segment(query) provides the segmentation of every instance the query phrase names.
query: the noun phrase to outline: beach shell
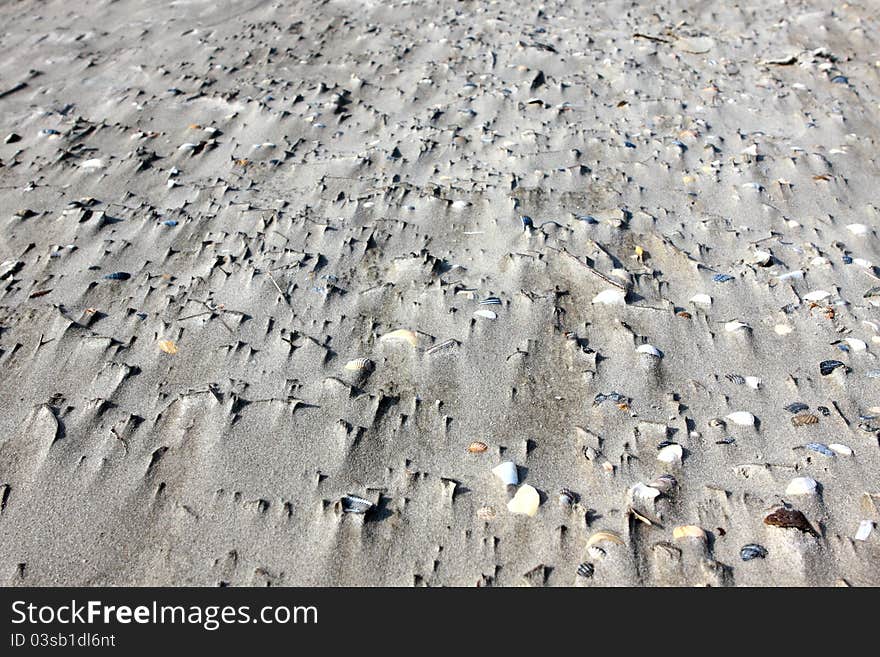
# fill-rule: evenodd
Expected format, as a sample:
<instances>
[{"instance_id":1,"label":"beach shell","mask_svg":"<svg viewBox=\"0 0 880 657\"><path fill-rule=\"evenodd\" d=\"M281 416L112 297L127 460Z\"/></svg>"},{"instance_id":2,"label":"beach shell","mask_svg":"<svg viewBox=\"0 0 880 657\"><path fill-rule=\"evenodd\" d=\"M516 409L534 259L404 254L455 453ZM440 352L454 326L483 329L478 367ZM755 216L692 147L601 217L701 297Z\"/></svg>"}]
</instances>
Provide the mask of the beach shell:
<instances>
[{"instance_id":1,"label":"beach shell","mask_svg":"<svg viewBox=\"0 0 880 657\"><path fill-rule=\"evenodd\" d=\"M802 280L804 275L804 271L799 269L784 273L776 276L776 281L797 280Z\"/></svg>"},{"instance_id":2,"label":"beach shell","mask_svg":"<svg viewBox=\"0 0 880 657\"><path fill-rule=\"evenodd\" d=\"M862 520L860 523L855 535L854 536L854 540L865 541L868 539L875 526L874 522L870 520Z\"/></svg>"},{"instance_id":3,"label":"beach shell","mask_svg":"<svg viewBox=\"0 0 880 657\"><path fill-rule=\"evenodd\" d=\"M86 160L79 164L80 167L86 169L96 169L105 167L104 161L98 158Z\"/></svg>"},{"instance_id":4,"label":"beach shell","mask_svg":"<svg viewBox=\"0 0 880 657\"><path fill-rule=\"evenodd\" d=\"M162 340L158 342L160 350L168 354L173 355L177 353L178 349L176 345L173 341L169 340Z\"/></svg>"},{"instance_id":5,"label":"beach shell","mask_svg":"<svg viewBox=\"0 0 880 657\"><path fill-rule=\"evenodd\" d=\"M693 525L685 525L683 526L678 526L673 529L673 539L678 540L686 538L695 538L704 541L708 540L705 531L700 527Z\"/></svg>"},{"instance_id":6,"label":"beach shell","mask_svg":"<svg viewBox=\"0 0 880 657\"><path fill-rule=\"evenodd\" d=\"M577 495L570 490L566 488L562 488L558 495L558 500L561 505L566 506L572 506L577 500Z\"/></svg>"},{"instance_id":7,"label":"beach shell","mask_svg":"<svg viewBox=\"0 0 880 657\"><path fill-rule=\"evenodd\" d=\"M742 561L749 561L756 558L765 558L768 552L763 546L756 544L747 544L741 548L740 554Z\"/></svg>"},{"instance_id":8,"label":"beach shell","mask_svg":"<svg viewBox=\"0 0 880 657\"><path fill-rule=\"evenodd\" d=\"M488 506L482 507L476 511L476 516L480 519L486 521L492 520L496 517L496 513L493 507Z\"/></svg>"},{"instance_id":9,"label":"beach shell","mask_svg":"<svg viewBox=\"0 0 880 657\"><path fill-rule=\"evenodd\" d=\"M427 349L424 354L434 356L432 355L447 353L455 349L460 343L453 339L448 339Z\"/></svg>"},{"instance_id":10,"label":"beach shell","mask_svg":"<svg viewBox=\"0 0 880 657\"><path fill-rule=\"evenodd\" d=\"M536 514L540 505L540 496L536 489L528 484L524 484L519 488L514 496L507 504L508 510L512 513L525 515L532 517Z\"/></svg>"},{"instance_id":11,"label":"beach shell","mask_svg":"<svg viewBox=\"0 0 880 657\"><path fill-rule=\"evenodd\" d=\"M712 298L707 294L701 294L696 294L690 298L690 302L696 305L701 305L710 306L712 303Z\"/></svg>"},{"instance_id":12,"label":"beach shell","mask_svg":"<svg viewBox=\"0 0 880 657\"><path fill-rule=\"evenodd\" d=\"M606 550L594 545L587 547L587 552L590 557L595 560L600 560L606 556Z\"/></svg>"},{"instance_id":13,"label":"beach shell","mask_svg":"<svg viewBox=\"0 0 880 657\"><path fill-rule=\"evenodd\" d=\"M835 452L825 445L821 443L808 443L804 446L810 450L821 454L825 456L831 457L835 456Z\"/></svg>"},{"instance_id":14,"label":"beach shell","mask_svg":"<svg viewBox=\"0 0 880 657\"><path fill-rule=\"evenodd\" d=\"M783 407L785 410L791 413L796 414L809 409L808 405L801 402L793 402Z\"/></svg>"},{"instance_id":15,"label":"beach shell","mask_svg":"<svg viewBox=\"0 0 880 657\"><path fill-rule=\"evenodd\" d=\"M836 360L824 360L819 365L820 369L820 373L824 376L828 376L836 369L840 367L845 367L845 364L843 362Z\"/></svg>"},{"instance_id":16,"label":"beach shell","mask_svg":"<svg viewBox=\"0 0 880 657\"><path fill-rule=\"evenodd\" d=\"M487 297L486 299L479 301L479 305L499 305L502 303L500 298L496 297Z\"/></svg>"},{"instance_id":17,"label":"beach shell","mask_svg":"<svg viewBox=\"0 0 880 657\"><path fill-rule=\"evenodd\" d=\"M619 545L625 545L624 541L618 533L608 530L599 530L590 536L587 542L587 549L603 542L607 542Z\"/></svg>"},{"instance_id":18,"label":"beach shell","mask_svg":"<svg viewBox=\"0 0 880 657\"><path fill-rule=\"evenodd\" d=\"M727 415L726 418L738 426L754 426L756 421L755 417L752 413L745 411L737 411Z\"/></svg>"},{"instance_id":19,"label":"beach shell","mask_svg":"<svg viewBox=\"0 0 880 657\"><path fill-rule=\"evenodd\" d=\"M867 351L867 343L859 339L853 338L846 338L843 342L847 344L852 351L857 352Z\"/></svg>"},{"instance_id":20,"label":"beach shell","mask_svg":"<svg viewBox=\"0 0 880 657\"><path fill-rule=\"evenodd\" d=\"M493 468L492 471L505 485L517 485L519 481L517 467L512 461L505 461Z\"/></svg>"},{"instance_id":21,"label":"beach shell","mask_svg":"<svg viewBox=\"0 0 880 657\"><path fill-rule=\"evenodd\" d=\"M790 334L793 329L789 326L781 324L774 325L774 331L776 334L781 336Z\"/></svg>"},{"instance_id":22,"label":"beach shell","mask_svg":"<svg viewBox=\"0 0 880 657\"><path fill-rule=\"evenodd\" d=\"M678 444L671 444L662 448L657 455L657 460L665 463L677 465L681 464L683 456L683 448Z\"/></svg>"},{"instance_id":23,"label":"beach shell","mask_svg":"<svg viewBox=\"0 0 880 657\"><path fill-rule=\"evenodd\" d=\"M818 424L819 418L812 414L806 413L802 413L792 417L791 420L792 424L796 427Z\"/></svg>"},{"instance_id":24,"label":"beach shell","mask_svg":"<svg viewBox=\"0 0 880 657\"><path fill-rule=\"evenodd\" d=\"M662 352L652 345L648 344L645 344L640 346L636 349L637 353L645 354L659 359L663 357Z\"/></svg>"},{"instance_id":25,"label":"beach shell","mask_svg":"<svg viewBox=\"0 0 880 657\"><path fill-rule=\"evenodd\" d=\"M467 448L467 451L472 454L478 454L486 452L488 448L488 445L482 442L476 441L470 443Z\"/></svg>"},{"instance_id":26,"label":"beach shell","mask_svg":"<svg viewBox=\"0 0 880 657\"><path fill-rule=\"evenodd\" d=\"M667 493L677 486L677 481L673 475L665 474L657 477L649 483L650 487L657 490L661 493Z\"/></svg>"},{"instance_id":27,"label":"beach shell","mask_svg":"<svg viewBox=\"0 0 880 657\"><path fill-rule=\"evenodd\" d=\"M746 376L745 379L746 384L751 388L755 390L760 389L762 385L762 381L759 377L753 376Z\"/></svg>"},{"instance_id":28,"label":"beach shell","mask_svg":"<svg viewBox=\"0 0 880 657\"><path fill-rule=\"evenodd\" d=\"M750 330L750 326L742 322L734 320L726 323L724 327L726 332L734 332L740 330Z\"/></svg>"},{"instance_id":29,"label":"beach shell","mask_svg":"<svg viewBox=\"0 0 880 657\"><path fill-rule=\"evenodd\" d=\"M497 314L491 310L481 309L474 312L474 316L483 318L493 320L497 319Z\"/></svg>"},{"instance_id":30,"label":"beach shell","mask_svg":"<svg viewBox=\"0 0 880 657\"><path fill-rule=\"evenodd\" d=\"M380 342L396 342L403 341L408 342L412 347L417 347L419 343L419 337L415 332L405 329L398 329L385 334L380 337Z\"/></svg>"},{"instance_id":31,"label":"beach shell","mask_svg":"<svg viewBox=\"0 0 880 657\"><path fill-rule=\"evenodd\" d=\"M867 235L869 231L869 227L863 224L856 223L845 226L849 230L853 234L859 236Z\"/></svg>"},{"instance_id":32,"label":"beach shell","mask_svg":"<svg viewBox=\"0 0 880 657\"><path fill-rule=\"evenodd\" d=\"M341 497L341 506L344 513L360 514L364 514L374 506L370 501L355 495L349 494Z\"/></svg>"},{"instance_id":33,"label":"beach shell","mask_svg":"<svg viewBox=\"0 0 880 657\"><path fill-rule=\"evenodd\" d=\"M844 456L853 456L854 452L851 448L843 444L833 443L827 445L829 449L837 454Z\"/></svg>"},{"instance_id":34,"label":"beach shell","mask_svg":"<svg viewBox=\"0 0 880 657\"><path fill-rule=\"evenodd\" d=\"M734 280L734 277L730 275L722 273L718 273L713 276L713 281L719 283L723 283L728 282Z\"/></svg>"},{"instance_id":35,"label":"beach shell","mask_svg":"<svg viewBox=\"0 0 880 657\"><path fill-rule=\"evenodd\" d=\"M824 290L817 290L804 295L804 300L809 301L818 302L823 300L831 296L831 293Z\"/></svg>"},{"instance_id":36,"label":"beach shell","mask_svg":"<svg viewBox=\"0 0 880 657\"><path fill-rule=\"evenodd\" d=\"M790 482L785 491L785 495L812 495L816 493L818 489L818 485L816 481L809 477L796 477Z\"/></svg>"},{"instance_id":37,"label":"beach shell","mask_svg":"<svg viewBox=\"0 0 880 657\"><path fill-rule=\"evenodd\" d=\"M350 360L345 364L344 369L347 371L355 372L369 370L373 369L373 363L370 359L364 358L359 358L357 359Z\"/></svg>"},{"instance_id":38,"label":"beach shell","mask_svg":"<svg viewBox=\"0 0 880 657\"><path fill-rule=\"evenodd\" d=\"M115 272L106 275L102 278L109 280L127 280L131 278L131 274L127 272Z\"/></svg>"},{"instance_id":39,"label":"beach shell","mask_svg":"<svg viewBox=\"0 0 880 657\"><path fill-rule=\"evenodd\" d=\"M588 578L592 577L594 573L594 567L591 563L585 562L579 565L577 569L577 575L581 577Z\"/></svg>"},{"instance_id":40,"label":"beach shell","mask_svg":"<svg viewBox=\"0 0 880 657\"><path fill-rule=\"evenodd\" d=\"M625 299L626 295L624 291L617 289L606 289L595 296L592 301L593 304L616 305L625 305Z\"/></svg>"},{"instance_id":41,"label":"beach shell","mask_svg":"<svg viewBox=\"0 0 880 657\"><path fill-rule=\"evenodd\" d=\"M725 377L728 381L737 385L741 385L745 384L745 378L737 374L726 374Z\"/></svg>"},{"instance_id":42,"label":"beach shell","mask_svg":"<svg viewBox=\"0 0 880 657\"><path fill-rule=\"evenodd\" d=\"M819 537L815 530L801 511L794 509L789 509L784 507L780 507L765 517L763 521L765 525L783 528L794 528L817 537Z\"/></svg>"},{"instance_id":43,"label":"beach shell","mask_svg":"<svg viewBox=\"0 0 880 657\"><path fill-rule=\"evenodd\" d=\"M751 254L750 261L752 264L756 264L761 266L765 266L771 263L772 258L772 254L769 252L761 250L756 250Z\"/></svg>"}]
</instances>

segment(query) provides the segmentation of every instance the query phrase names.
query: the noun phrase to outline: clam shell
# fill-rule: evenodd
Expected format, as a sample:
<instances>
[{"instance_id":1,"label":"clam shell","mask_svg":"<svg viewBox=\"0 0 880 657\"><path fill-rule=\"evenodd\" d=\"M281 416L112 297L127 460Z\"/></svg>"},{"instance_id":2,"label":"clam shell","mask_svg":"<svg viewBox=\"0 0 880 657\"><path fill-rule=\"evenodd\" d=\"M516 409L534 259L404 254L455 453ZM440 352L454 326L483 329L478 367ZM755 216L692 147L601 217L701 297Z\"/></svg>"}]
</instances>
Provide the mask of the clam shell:
<instances>
[{"instance_id":1,"label":"clam shell","mask_svg":"<svg viewBox=\"0 0 880 657\"><path fill-rule=\"evenodd\" d=\"M468 444L467 451L472 454L478 454L486 452L488 448L488 445L479 441L475 441Z\"/></svg>"},{"instance_id":2,"label":"clam shell","mask_svg":"<svg viewBox=\"0 0 880 657\"><path fill-rule=\"evenodd\" d=\"M803 299L807 301L811 301L816 302L821 301L831 296L831 293L824 290L817 290L804 295Z\"/></svg>"},{"instance_id":3,"label":"clam shell","mask_svg":"<svg viewBox=\"0 0 880 657\"><path fill-rule=\"evenodd\" d=\"M395 342L404 341L408 343L413 347L417 347L419 343L419 337L415 332L405 329L398 329L385 334L380 337L380 342Z\"/></svg>"},{"instance_id":4,"label":"clam shell","mask_svg":"<svg viewBox=\"0 0 880 657\"><path fill-rule=\"evenodd\" d=\"M576 501L577 497L575 493L570 490L566 488L562 488L559 493L558 497L559 503L565 506L569 506L573 505Z\"/></svg>"},{"instance_id":5,"label":"clam shell","mask_svg":"<svg viewBox=\"0 0 880 657\"><path fill-rule=\"evenodd\" d=\"M526 515L533 518L536 514L540 505L540 496L536 489L528 484L524 484L519 488L514 496L507 504L508 509L511 513Z\"/></svg>"},{"instance_id":6,"label":"clam shell","mask_svg":"<svg viewBox=\"0 0 880 657\"><path fill-rule=\"evenodd\" d=\"M662 352L652 345L648 344L645 344L640 346L636 349L637 353L645 354L659 359L663 357Z\"/></svg>"},{"instance_id":7,"label":"clam shell","mask_svg":"<svg viewBox=\"0 0 880 657\"><path fill-rule=\"evenodd\" d=\"M673 529L673 539L678 540L686 538L695 538L704 541L707 539L705 531L701 528L695 525L686 525L682 526L678 526Z\"/></svg>"},{"instance_id":8,"label":"clam shell","mask_svg":"<svg viewBox=\"0 0 880 657\"><path fill-rule=\"evenodd\" d=\"M847 344L853 352L861 352L867 350L867 343L859 339L853 338L846 338L843 342Z\"/></svg>"},{"instance_id":9,"label":"clam shell","mask_svg":"<svg viewBox=\"0 0 880 657\"><path fill-rule=\"evenodd\" d=\"M754 426L756 421L755 417L752 413L745 411L737 411L727 415L726 418L738 426Z\"/></svg>"},{"instance_id":10,"label":"clam shell","mask_svg":"<svg viewBox=\"0 0 880 657\"><path fill-rule=\"evenodd\" d=\"M710 295L701 293L700 294L696 294L690 298L690 302L696 305L701 305L710 306L712 303L712 299Z\"/></svg>"},{"instance_id":11,"label":"clam shell","mask_svg":"<svg viewBox=\"0 0 880 657\"><path fill-rule=\"evenodd\" d=\"M493 468L492 471L505 485L517 485L519 481L518 478L517 466L511 461L505 461Z\"/></svg>"},{"instance_id":12,"label":"clam shell","mask_svg":"<svg viewBox=\"0 0 880 657\"><path fill-rule=\"evenodd\" d=\"M343 368L347 371L355 372L358 371L369 370L373 368L373 363L370 359L364 358L359 358L357 359L349 360Z\"/></svg>"},{"instance_id":13,"label":"clam shell","mask_svg":"<svg viewBox=\"0 0 880 657\"><path fill-rule=\"evenodd\" d=\"M791 420L792 424L796 427L818 424L819 418L812 414L806 413L802 413L792 417Z\"/></svg>"},{"instance_id":14,"label":"clam shell","mask_svg":"<svg viewBox=\"0 0 880 657\"><path fill-rule=\"evenodd\" d=\"M671 444L662 448L657 455L657 460L665 463L678 465L681 464L683 456L683 448L678 444Z\"/></svg>"},{"instance_id":15,"label":"clam shell","mask_svg":"<svg viewBox=\"0 0 880 657\"><path fill-rule=\"evenodd\" d=\"M845 367L845 364L843 362L836 360L826 360L819 363L820 372L823 376L827 376L831 374L834 370L840 367Z\"/></svg>"},{"instance_id":16,"label":"clam shell","mask_svg":"<svg viewBox=\"0 0 880 657\"><path fill-rule=\"evenodd\" d=\"M833 443L827 445L829 449L838 454L844 456L852 456L854 452L851 448L843 444Z\"/></svg>"},{"instance_id":17,"label":"clam shell","mask_svg":"<svg viewBox=\"0 0 880 657\"><path fill-rule=\"evenodd\" d=\"M360 514L364 514L374 506L372 502L356 495L349 494L342 497L340 501L342 509L344 513Z\"/></svg>"},{"instance_id":18,"label":"clam shell","mask_svg":"<svg viewBox=\"0 0 880 657\"><path fill-rule=\"evenodd\" d=\"M739 321L736 320L725 323L725 332L734 332L740 330L750 330L749 325Z\"/></svg>"},{"instance_id":19,"label":"clam shell","mask_svg":"<svg viewBox=\"0 0 880 657\"><path fill-rule=\"evenodd\" d=\"M761 389L762 381L759 377L752 376L746 376L745 381L747 386L755 390Z\"/></svg>"},{"instance_id":20,"label":"clam shell","mask_svg":"<svg viewBox=\"0 0 880 657\"><path fill-rule=\"evenodd\" d=\"M869 231L869 227L863 224L857 223L846 225L847 230L848 230L853 234L859 236L867 235Z\"/></svg>"},{"instance_id":21,"label":"clam shell","mask_svg":"<svg viewBox=\"0 0 880 657\"><path fill-rule=\"evenodd\" d=\"M662 493L667 493L677 486L677 480L672 475L664 474L651 481L649 485L652 488L656 489Z\"/></svg>"},{"instance_id":22,"label":"clam shell","mask_svg":"<svg viewBox=\"0 0 880 657\"><path fill-rule=\"evenodd\" d=\"M617 289L606 289L595 296L592 301L592 304L617 305L625 305L625 299L626 295L624 291Z\"/></svg>"},{"instance_id":23,"label":"clam shell","mask_svg":"<svg viewBox=\"0 0 880 657\"><path fill-rule=\"evenodd\" d=\"M486 319L493 320L497 319L497 314L491 310L483 309L479 309L473 313L475 317L485 318Z\"/></svg>"},{"instance_id":24,"label":"clam shell","mask_svg":"<svg viewBox=\"0 0 880 657\"><path fill-rule=\"evenodd\" d=\"M616 532L608 530L599 530L590 536L587 542L587 548L590 548L602 542L607 542L619 545L623 545L625 544L620 535Z\"/></svg>"},{"instance_id":25,"label":"clam shell","mask_svg":"<svg viewBox=\"0 0 880 657\"><path fill-rule=\"evenodd\" d=\"M763 546L756 544L747 544L741 548L740 554L742 561L749 561L756 558L764 558L767 554L767 550Z\"/></svg>"},{"instance_id":26,"label":"clam shell","mask_svg":"<svg viewBox=\"0 0 880 657\"><path fill-rule=\"evenodd\" d=\"M818 485L816 481L809 477L796 477L789 483L785 491L785 495L815 495L818 489Z\"/></svg>"}]
</instances>

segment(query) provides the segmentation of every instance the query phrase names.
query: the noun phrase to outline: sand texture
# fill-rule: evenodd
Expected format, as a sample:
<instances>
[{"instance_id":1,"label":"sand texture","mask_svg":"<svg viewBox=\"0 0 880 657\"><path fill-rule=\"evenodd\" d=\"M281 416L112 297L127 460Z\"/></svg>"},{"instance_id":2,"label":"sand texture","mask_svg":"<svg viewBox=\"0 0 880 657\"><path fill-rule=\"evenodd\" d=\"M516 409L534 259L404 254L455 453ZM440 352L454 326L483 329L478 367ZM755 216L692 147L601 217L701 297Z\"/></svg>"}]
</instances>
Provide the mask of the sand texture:
<instances>
[{"instance_id":1,"label":"sand texture","mask_svg":"<svg viewBox=\"0 0 880 657\"><path fill-rule=\"evenodd\" d=\"M0 583L5 585L780 586L880 585L880 167L880 5L876 2L495 2L66 1L0 3Z\"/></svg>"}]
</instances>

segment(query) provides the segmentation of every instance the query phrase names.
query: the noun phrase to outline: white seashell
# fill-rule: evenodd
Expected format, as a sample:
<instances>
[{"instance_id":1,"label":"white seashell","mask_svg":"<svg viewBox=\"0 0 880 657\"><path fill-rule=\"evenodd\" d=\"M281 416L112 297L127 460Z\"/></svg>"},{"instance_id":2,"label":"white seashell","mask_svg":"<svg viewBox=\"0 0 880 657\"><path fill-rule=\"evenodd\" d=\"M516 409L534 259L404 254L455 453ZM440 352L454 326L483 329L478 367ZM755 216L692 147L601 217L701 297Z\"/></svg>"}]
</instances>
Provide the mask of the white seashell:
<instances>
[{"instance_id":1,"label":"white seashell","mask_svg":"<svg viewBox=\"0 0 880 657\"><path fill-rule=\"evenodd\" d=\"M453 210L463 210L471 204L467 201L462 200L458 200L453 202L451 206Z\"/></svg>"},{"instance_id":2,"label":"white seashell","mask_svg":"<svg viewBox=\"0 0 880 657\"><path fill-rule=\"evenodd\" d=\"M404 329L398 329L385 334L380 337L380 342L384 342L407 341L412 347L417 347L419 343L418 335L412 331Z\"/></svg>"},{"instance_id":3,"label":"white seashell","mask_svg":"<svg viewBox=\"0 0 880 657\"><path fill-rule=\"evenodd\" d=\"M726 323L725 326L725 331L730 332L734 332L743 329L751 329L748 325L742 322L734 320Z\"/></svg>"},{"instance_id":4,"label":"white seashell","mask_svg":"<svg viewBox=\"0 0 880 657\"><path fill-rule=\"evenodd\" d=\"M825 266L830 265L830 261L828 258L821 256L817 256L811 260L811 265L817 267Z\"/></svg>"},{"instance_id":5,"label":"white seashell","mask_svg":"<svg viewBox=\"0 0 880 657\"><path fill-rule=\"evenodd\" d=\"M595 296L592 301L593 304L616 305L625 305L625 294L622 290L614 289L606 289Z\"/></svg>"},{"instance_id":6,"label":"white seashell","mask_svg":"<svg viewBox=\"0 0 880 657\"><path fill-rule=\"evenodd\" d=\"M866 326L870 328L876 333L876 332L880 332L880 325L875 322L867 320L863 320L862 323Z\"/></svg>"},{"instance_id":7,"label":"white seashell","mask_svg":"<svg viewBox=\"0 0 880 657\"><path fill-rule=\"evenodd\" d=\"M867 343L859 339L853 338L847 338L843 341L850 347L850 349L855 352L861 352L867 350Z\"/></svg>"},{"instance_id":8,"label":"white seashell","mask_svg":"<svg viewBox=\"0 0 880 657\"><path fill-rule=\"evenodd\" d=\"M869 227L863 224L856 223L847 225L846 228L853 234L859 236L867 235L869 231Z\"/></svg>"},{"instance_id":9,"label":"white seashell","mask_svg":"<svg viewBox=\"0 0 880 657\"><path fill-rule=\"evenodd\" d=\"M801 270L794 270L779 275L775 278L779 281L788 280L802 280L805 273Z\"/></svg>"},{"instance_id":10,"label":"white seashell","mask_svg":"<svg viewBox=\"0 0 880 657\"><path fill-rule=\"evenodd\" d=\"M360 358L356 359L350 360L345 364L344 369L347 371L359 371L372 368L373 364L371 360L364 358Z\"/></svg>"},{"instance_id":11,"label":"white seashell","mask_svg":"<svg viewBox=\"0 0 880 657\"><path fill-rule=\"evenodd\" d=\"M745 411L736 411L726 416L727 419L739 426L754 426L756 419L752 413Z\"/></svg>"},{"instance_id":12,"label":"white seashell","mask_svg":"<svg viewBox=\"0 0 880 657\"><path fill-rule=\"evenodd\" d=\"M762 381L759 377L751 376L745 376L744 378L747 385L751 388L756 390L760 389L762 385Z\"/></svg>"},{"instance_id":13,"label":"white seashell","mask_svg":"<svg viewBox=\"0 0 880 657\"><path fill-rule=\"evenodd\" d=\"M511 461L506 461L494 467L491 471L506 485L517 485L519 481L518 478L517 466Z\"/></svg>"},{"instance_id":14,"label":"white seashell","mask_svg":"<svg viewBox=\"0 0 880 657\"><path fill-rule=\"evenodd\" d=\"M695 538L704 541L708 540L705 531L701 528L695 525L687 525L685 526L678 526L673 529L673 536L674 540L678 540L688 538Z\"/></svg>"},{"instance_id":15,"label":"white seashell","mask_svg":"<svg viewBox=\"0 0 880 657\"><path fill-rule=\"evenodd\" d=\"M491 310L481 309L474 312L474 316L484 318L491 320L497 319L497 314Z\"/></svg>"},{"instance_id":16,"label":"white seashell","mask_svg":"<svg viewBox=\"0 0 880 657\"><path fill-rule=\"evenodd\" d=\"M854 454L853 450L849 447L845 445L836 443L832 443L828 445L829 449L840 455L845 456L851 456Z\"/></svg>"},{"instance_id":17,"label":"white seashell","mask_svg":"<svg viewBox=\"0 0 880 657\"><path fill-rule=\"evenodd\" d=\"M93 159L90 159L82 162L78 165L82 168L89 169L93 169L102 168L105 166L103 160L97 158Z\"/></svg>"},{"instance_id":18,"label":"white seashell","mask_svg":"<svg viewBox=\"0 0 880 657\"><path fill-rule=\"evenodd\" d=\"M861 258L854 258L853 263L859 266L869 269L873 267L873 263L871 261Z\"/></svg>"},{"instance_id":19,"label":"white seashell","mask_svg":"<svg viewBox=\"0 0 880 657\"><path fill-rule=\"evenodd\" d=\"M659 359L663 357L662 352L652 345L648 344L645 344L640 346L635 350L639 353L648 355Z\"/></svg>"},{"instance_id":20,"label":"white seashell","mask_svg":"<svg viewBox=\"0 0 880 657\"><path fill-rule=\"evenodd\" d=\"M868 539L875 526L874 522L870 520L862 520L856 533L853 540L865 541Z\"/></svg>"},{"instance_id":21,"label":"white seashell","mask_svg":"<svg viewBox=\"0 0 880 657\"><path fill-rule=\"evenodd\" d=\"M778 335L782 336L787 335L791 333L793 329L789 326L781 324L776 324L774 330Z\"/></svg>"},{"instance_id":22,"label":"white seashell","mask_svg":"<svg viewBox=\"0 0 880 657\"><path fill-rule=\"evenodd\" d=\"M532 517L536 514L540 505L540 496L536 489L528 484L525 484L519 488L514 496L507 504L508 509L511 513L522 514Z\"/></svg>"},{"instance_id":23,"label":"white seashell","mask_svg":"<svg viewBox=\"0 0 880 657\"><path fill-rule=\"evenodd\" d=\"M825 299L831 296L831 293L824 290L817 290L804 295L804 300L817 302Z\"/></svg>"},{"instance_id":24,"label":"white seashell","mask_svg":"<svg viewBox=\"0 0 880 657\"><path fill-rule=\"evenodd\" d=\"M816 493L818 485L816 481L809 477L796 477L790 482L785 491L785 495L812 495Z\"/></svg>"},{"instance_id":25,"label":"white seashell","mask_svg":"<svg viewBox=\"0 0 880 657\"><path fill-rule=\"evenodd\" d=\"M697 305L704 305L708 306L712 304L712 298L707 294L700 293L696 294L690 298L690 302Z\"/></svg>"},{"instance_id":26,"label":"white seashell","mask_svg":"<svg viewBox=\"0 0 880 657\"><path fill-rule=\"evenodd\" d=\"M179 146L178 150L184 151L185 150L193 150L198 147L198 144L192 143L185 143L180 146Z\"/></svg>"},{"instance_id":27,"label":"white seashell","mask_svg":"<svg viewBox=\"0 0 880 657\"><path fill-rule=\"evenodd\" d=\"M757 250L751 254L751 261L753 264L764 265L768 264L772 260L772 255L770 252L759 250Z\"/></svg>"},{"instance_id":28,"label":"white seashell","mask_svg":"<svg viewBox=\"0 0 880 657\"><path fill-rule=\"evenodd\" d=\"M639 482L634 485L630 488L630 495L632 499L641 501L650 502L660 495L661 491L658 489Z\"/></svg>"},{"instance_id":29,"label":"white seashell","mask_svg":"<svg viewBox=\"0 0 880 657\"><path fill-rule=\"evenodd\" d=\"M681 445L675 444L664 446L657 454L657 460L665 463L678 465L682 462L683 452Z\"/></svg>"}]
</instances>

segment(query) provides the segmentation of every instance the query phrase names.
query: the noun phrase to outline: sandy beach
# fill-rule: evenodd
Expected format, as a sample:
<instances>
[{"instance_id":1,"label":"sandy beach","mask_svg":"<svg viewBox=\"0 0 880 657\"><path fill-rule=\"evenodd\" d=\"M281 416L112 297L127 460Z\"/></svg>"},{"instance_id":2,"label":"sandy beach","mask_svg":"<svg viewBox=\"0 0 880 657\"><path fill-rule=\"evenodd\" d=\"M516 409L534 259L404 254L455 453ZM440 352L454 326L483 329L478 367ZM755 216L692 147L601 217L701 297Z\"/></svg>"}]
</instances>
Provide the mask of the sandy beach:
<instances>
[{"instance_id":1,"label":"sandy beach","mask_svg":"<svg viewBox=\"0 0 880 657\"><path fill-rule=\"evenodd\" d=\"M0 5L0 585L268 586L880 586L880 166L880 3L794 2L572 2L184 1L24 1Z\"/></svg>"}]
</instances>

